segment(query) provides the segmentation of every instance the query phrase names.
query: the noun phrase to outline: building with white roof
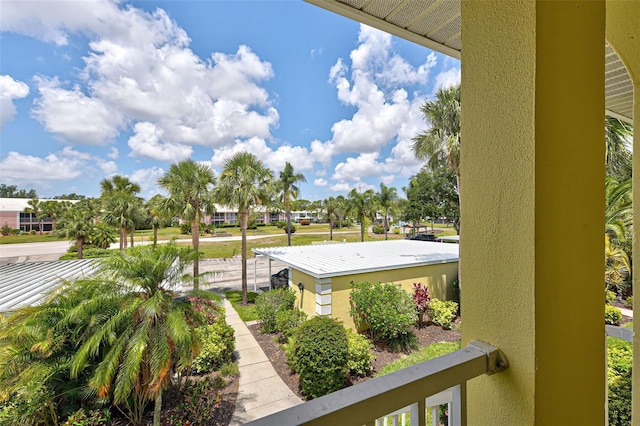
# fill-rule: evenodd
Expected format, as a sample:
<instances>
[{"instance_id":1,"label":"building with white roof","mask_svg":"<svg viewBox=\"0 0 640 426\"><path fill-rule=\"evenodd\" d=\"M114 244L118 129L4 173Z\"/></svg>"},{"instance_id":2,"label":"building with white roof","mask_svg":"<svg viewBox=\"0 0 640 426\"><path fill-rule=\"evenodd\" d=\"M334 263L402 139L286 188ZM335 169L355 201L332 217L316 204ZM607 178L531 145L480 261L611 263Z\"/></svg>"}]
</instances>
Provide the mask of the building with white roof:
<instances>
[{"instance_id":1,"label":"building with white roof","mask_svg":"<svg viewBox=\"0 0 640 426\"><path fill-rule=\"evenodd\" d=\"M20 307L36 305L45 300L50 294L61 286L64 282L82 278L88 278L94 275L99 264L93 259L16 263L0 265L0 315L14 310Z\"/></svg>"},{"instance_id":2,"label":"building with white roof","mask_svg":"<svg viewBox=\"0 0 640 426\"><path fill-rule=\"evenodd\" d=\"M453 281L457 280L459 251L459 245L407 240L391 240L387 241L309 245L303 246L261 248L253 248L254 253L285 263L289 266L290 287L297 288L298 304L308 315L329 315L342 321L348 326L355 326L349 314L349 296L352 282L391 282L400 284L405 290L412 292L412 283L419 282L428 286L432 296L442 300L453 299Z\"/></svg>"}]
</instances>

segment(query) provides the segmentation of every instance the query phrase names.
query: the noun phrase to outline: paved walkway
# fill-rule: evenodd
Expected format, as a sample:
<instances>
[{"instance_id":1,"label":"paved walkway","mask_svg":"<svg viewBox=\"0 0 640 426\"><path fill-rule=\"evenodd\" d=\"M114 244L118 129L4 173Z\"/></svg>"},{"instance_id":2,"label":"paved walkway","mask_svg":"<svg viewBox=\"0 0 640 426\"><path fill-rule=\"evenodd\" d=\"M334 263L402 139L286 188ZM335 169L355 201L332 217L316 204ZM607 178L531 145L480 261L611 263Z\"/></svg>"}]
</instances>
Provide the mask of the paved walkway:
<instances>
[{"instance_id":1,"label":"paved walkway","mask_svg":"<svg viewBox=\"0 0 640 426\"><path fill-rule=\"evenodd\" d=\"M230 423L231 426L241 425L251 421L302 403L301 399L294 394L280 378L248 328L228 301L224 298L223 302L226 312L226 322L235 329L236 345L235 355L238 360L240 377L235 412Z\"/></svg>"}]
</instances>

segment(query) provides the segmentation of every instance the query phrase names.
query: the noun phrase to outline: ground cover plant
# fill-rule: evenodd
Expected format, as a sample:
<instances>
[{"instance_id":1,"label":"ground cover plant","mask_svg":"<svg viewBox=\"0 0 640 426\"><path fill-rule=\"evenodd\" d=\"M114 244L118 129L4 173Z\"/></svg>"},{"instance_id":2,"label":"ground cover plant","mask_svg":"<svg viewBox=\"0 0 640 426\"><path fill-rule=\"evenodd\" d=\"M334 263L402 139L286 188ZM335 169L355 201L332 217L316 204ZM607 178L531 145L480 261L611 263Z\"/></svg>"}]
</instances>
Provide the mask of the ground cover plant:
<instances>
[{"instance_id":1,"label":"ground cover plant","mask_svg":"<svg viewBox=\"0 0 640 426\"><path fill-rule=\"evenodd\" d=\"M288 288L280 288L267 291L259 295L255 301L255 306L261 326L263 332L268 333L272 333L279 331L276 322L276 317L278 313L293 310L296 298L294 291ZM281 324L286 326L288 321L281 317Z\"/></svg>"}]
</instances>

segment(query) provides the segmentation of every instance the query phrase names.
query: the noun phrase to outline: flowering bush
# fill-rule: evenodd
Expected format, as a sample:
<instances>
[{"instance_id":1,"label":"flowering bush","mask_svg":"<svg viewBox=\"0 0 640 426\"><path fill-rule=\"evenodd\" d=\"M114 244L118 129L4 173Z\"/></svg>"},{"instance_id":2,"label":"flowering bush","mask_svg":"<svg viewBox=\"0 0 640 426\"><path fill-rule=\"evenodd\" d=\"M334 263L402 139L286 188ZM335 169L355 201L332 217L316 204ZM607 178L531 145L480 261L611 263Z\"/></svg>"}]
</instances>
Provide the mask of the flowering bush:
<instances>
[{"instance_id":1,"label":"flowering bush","mask_svg":"<svg viewBox=\"0 0 640 426\"><path fill-rule=\"evenodd\" d=\"M425 315L427 312L431 298L430 296L428 287L423 285L419 283L413 283L413 299L416 304L417 308L418 316L418 326L422 327L426 321L425 320Z\"/></svg>"},{"instance_id":2,"label":"flowering bush","mask_svg":"<svg viewBox=\"0 0 640 426\"><path fill-rule=\"evenodd\" d=\"M429 303L428 313L434 324L438 325L446 329L451 329L452 323L456 316L458 304L452 301L441 301L435 298Z\"/></svg>"},{"instance_id":3,"label":"flowering bush","mask_svg":"<svg viewBox=\"0 0 640 426\"><path fill-rule=\"evenodd\" d=\"M350 313L358 329L369 328L373 339L383 341L393 350L401 350L406 351L417 348L417 338L410 329L417 321L417 308L413 298L397 284L391 283L382 283L372 284L368 282L352 283L352 289L350 299Z\"/></svg>"}]
</instances>

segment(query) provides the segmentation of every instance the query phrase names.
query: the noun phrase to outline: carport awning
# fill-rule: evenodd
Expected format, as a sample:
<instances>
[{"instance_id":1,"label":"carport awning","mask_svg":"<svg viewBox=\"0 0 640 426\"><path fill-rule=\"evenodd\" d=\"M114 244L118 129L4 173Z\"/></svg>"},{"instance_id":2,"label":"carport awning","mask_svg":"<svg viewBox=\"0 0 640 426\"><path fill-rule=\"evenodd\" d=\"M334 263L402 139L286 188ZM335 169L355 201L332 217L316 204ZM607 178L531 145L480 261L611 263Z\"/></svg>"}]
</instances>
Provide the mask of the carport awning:
<instances>
[{"instance_id":1,"label":"carport awning","mask_svg":"<svg viewBox=\"0 0 640 426\"><path fill-rule=\"evenodd\" d=\"M460 247L456 244L436 243L420 241L402 240L390 240L359 243L341 243L286 247L254 248L253 252L284 263L297 270L319 279L339 276L437 264L458 262Z\"/></svg>"},{"instance_id":2,"label":"carport awning","mask_svg":"<svg viewBox=\"0 0 640 426\"><path fill-rule=\"evenodd\" d=\"M304 0L310 3L357 21L455 58L460 59L463 46L461 34L461 0ZM607 114L631 123L633 119L633 86L625 67L613 49L606 42L605 59L605 109Z\"/></svg>"}]
</instances>

